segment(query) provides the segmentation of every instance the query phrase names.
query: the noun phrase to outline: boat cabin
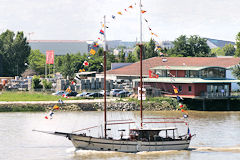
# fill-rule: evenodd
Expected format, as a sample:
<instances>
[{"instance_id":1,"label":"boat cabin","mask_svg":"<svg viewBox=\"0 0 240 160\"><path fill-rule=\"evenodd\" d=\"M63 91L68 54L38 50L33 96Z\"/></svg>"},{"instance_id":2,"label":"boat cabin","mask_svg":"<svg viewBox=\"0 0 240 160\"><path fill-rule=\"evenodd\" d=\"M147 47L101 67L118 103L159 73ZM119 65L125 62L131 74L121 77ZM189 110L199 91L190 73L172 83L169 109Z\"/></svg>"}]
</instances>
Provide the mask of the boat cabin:
<instances>
[{"instance_id":1,"label":"boat cabin","mask_svg":"<svg viewBox=\"0 0 240 160\"><path fill-rule=\"evenodd\" d=\"M130 140L135 141L167 141L176 140L175 136L176 134L177 128L157 128L155 129L130 129L129 136L130 136Z\"/></svg>"}]
</instances>

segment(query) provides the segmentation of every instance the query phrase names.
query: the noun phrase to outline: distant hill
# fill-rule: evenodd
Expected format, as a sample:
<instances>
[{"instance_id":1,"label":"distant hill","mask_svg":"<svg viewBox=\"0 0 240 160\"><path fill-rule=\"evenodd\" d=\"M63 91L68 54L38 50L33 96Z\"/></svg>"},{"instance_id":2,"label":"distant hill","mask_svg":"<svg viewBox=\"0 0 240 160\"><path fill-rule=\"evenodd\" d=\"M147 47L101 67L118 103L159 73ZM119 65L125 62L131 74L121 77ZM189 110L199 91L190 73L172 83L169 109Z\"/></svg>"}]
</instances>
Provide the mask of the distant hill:
<instances>
[{"instance_id":1,"label":"distant hill","mask_svg":"<svg viewBox=\"0 0 240 160\"><path fill-rule=\"evenodd\" d=\"M235 45L235 43L230 41L220 40L208 38L205 39L207 39L207 43L210 48L213 49L211 48L216 48L220 47L221 48L225 46L226 44L230 44Z\"/></svg>"}]
</instances>

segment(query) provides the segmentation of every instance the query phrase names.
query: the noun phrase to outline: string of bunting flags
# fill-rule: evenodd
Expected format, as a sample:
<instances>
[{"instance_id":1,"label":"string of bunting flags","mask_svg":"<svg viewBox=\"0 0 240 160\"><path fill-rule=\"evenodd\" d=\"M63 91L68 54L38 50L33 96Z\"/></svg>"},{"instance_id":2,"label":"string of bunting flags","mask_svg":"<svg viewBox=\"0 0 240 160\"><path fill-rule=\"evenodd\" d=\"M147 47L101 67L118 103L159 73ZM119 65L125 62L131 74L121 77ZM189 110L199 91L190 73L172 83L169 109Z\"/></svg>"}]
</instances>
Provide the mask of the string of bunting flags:
<instances>
[{"instance_id":1,"label":"string of bunting flags","mask_svg":"<svg viewBox=\"0 0 240 160\"><path fill-rule=\"evenodd\" d=\"M99 45L102 41L103 42L104 33L104 23L103 25L102 23L101 28L99 31L99 36L96 41L94 41L88 55L86 60L84 60L83 65L84 67L88 67L92 64L89 64L88 60L92 58L96 53L99 47ZM136 3L132 2L134 3L130 5L126 8L122 10L124 11L119 11L114 14L111 15L112 21L112 22L116 20L119 17L131 12L128 11L135 9L136 7L137 9L137 3L135 2ZM54 114L54 111L59 109L60 108L58 105L54 105L52 108L48 108L50 109L49 113L45 116L45 119L52 119ZM147 24L147 25L153 40L154 39L156 41L153 37L158 38L159 36L153 32L152 33L152 28L150 27L149 22L145 16L144 15L144 20ZM63 95L61 96L64 98L69 98L67 95L67 94L72 92L70 85L65 91ZM71 85L75 85L76 84L76 80L81 80L81 79L77 74L74 79L71 83ZM77 71L80 72L85 72L85 68L81 68ZM144 10L141 10L141 13L145 15L145 13L148 11ZM63 101L60 99L58 102L59 104L63 104ZM156 75L151 78L158 78L158 75ZM107 28L109 28L109 26L105 26Z\"/></svg>"},{"instance_id":2,"label":"string of bunting flags","mask_svg":"<svg viewBox=\"0 0 240 160\"><path fill-rule=\"evenodd\" d=\"M185 106L180 102L184 99L183 98L179 96L179 89L174 85L173 84L174 80L175 82L175 75L174 75L169 72L169 74L171 78L170 81L171 79L171 85L173 89L174 94L176 94L177 101L179 102L179 106L181 110L182 113L183 111L183 116L184 118L188 118L188 112L182 108ZM155 73L152 72L154 71L149 70L149 78L159 78L160 76L159 74ZM166 66L166 69L170 69L170 67L168 66Z\"/></svg>"}]
</instances>

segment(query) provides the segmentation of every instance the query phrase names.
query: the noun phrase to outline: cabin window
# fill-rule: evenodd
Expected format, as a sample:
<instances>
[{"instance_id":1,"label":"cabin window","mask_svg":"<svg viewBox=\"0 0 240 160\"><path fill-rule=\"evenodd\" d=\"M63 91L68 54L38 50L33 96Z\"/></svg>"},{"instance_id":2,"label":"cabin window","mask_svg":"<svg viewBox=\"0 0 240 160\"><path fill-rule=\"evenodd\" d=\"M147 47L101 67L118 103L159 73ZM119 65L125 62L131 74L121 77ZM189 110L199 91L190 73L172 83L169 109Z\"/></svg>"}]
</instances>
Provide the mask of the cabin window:
<instances>
[{"instance_id":1,"label":"cabin window","mask_svg":"<svg viewBox=\"0 0 240 160\"><path fill-rule=\"evenodd\" d=\"M192 90L192 86L188 86L188 91L191 92Z\"/></svg>"}]
</instances>

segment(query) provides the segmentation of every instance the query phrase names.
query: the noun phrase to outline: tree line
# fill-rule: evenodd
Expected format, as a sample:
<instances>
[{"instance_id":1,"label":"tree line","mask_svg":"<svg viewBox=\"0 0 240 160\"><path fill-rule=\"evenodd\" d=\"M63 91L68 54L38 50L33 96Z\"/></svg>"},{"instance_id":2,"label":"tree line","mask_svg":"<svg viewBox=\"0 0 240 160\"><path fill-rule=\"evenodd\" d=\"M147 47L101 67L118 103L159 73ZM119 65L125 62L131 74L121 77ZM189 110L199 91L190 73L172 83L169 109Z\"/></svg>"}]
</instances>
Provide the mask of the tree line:
<instances>
[{"instance_id":1,"label":"tree line","mask_svg":"<svg viewBox=\"0 0 240 160\"><path fill-rule=\"evenodd\" d=\"M17 32L17 34L9 30L4 31L6 32L1 33L0 38L0 76L12 76L21 75L27 68L35 71L37 75L44 75L45 71L46 56L38 50L31 50L26 38L22 32ZM207 39L194 35L187 37L186 35L182 35L177 38L173 41L174 47L170 49L162 48L159 50L156 43L152 38L150 41L143 44L143 59L147 59L152 57L163 56L161 55L172 57L212 57L221 55L224 56L233 56L240 57L240 31L236 37L236 47L231 44L228 44L222 48L218 48L210 49L207 43ZM80 68L86 71L92 71L103 72L103 50L101 47L97 50L96 54L89 57L89 54L85 53L84 54L78 53L74 54L72 53L68 53L62 56L55 56L55 72L60 72L64 77L68 76L73 77L74 73L78 72ZM133 51L125 52L126 47L121 46L117 49L121 50L118 55L115 56L112 51L107 51L107 69L111 69L111 63L119 62L122 63L133 63L139 61L140 57L140 49L138 45L136 45ZM83 63L86 59L89 62L90 66L84 66Z\"/></svg>"}]
</instances>

